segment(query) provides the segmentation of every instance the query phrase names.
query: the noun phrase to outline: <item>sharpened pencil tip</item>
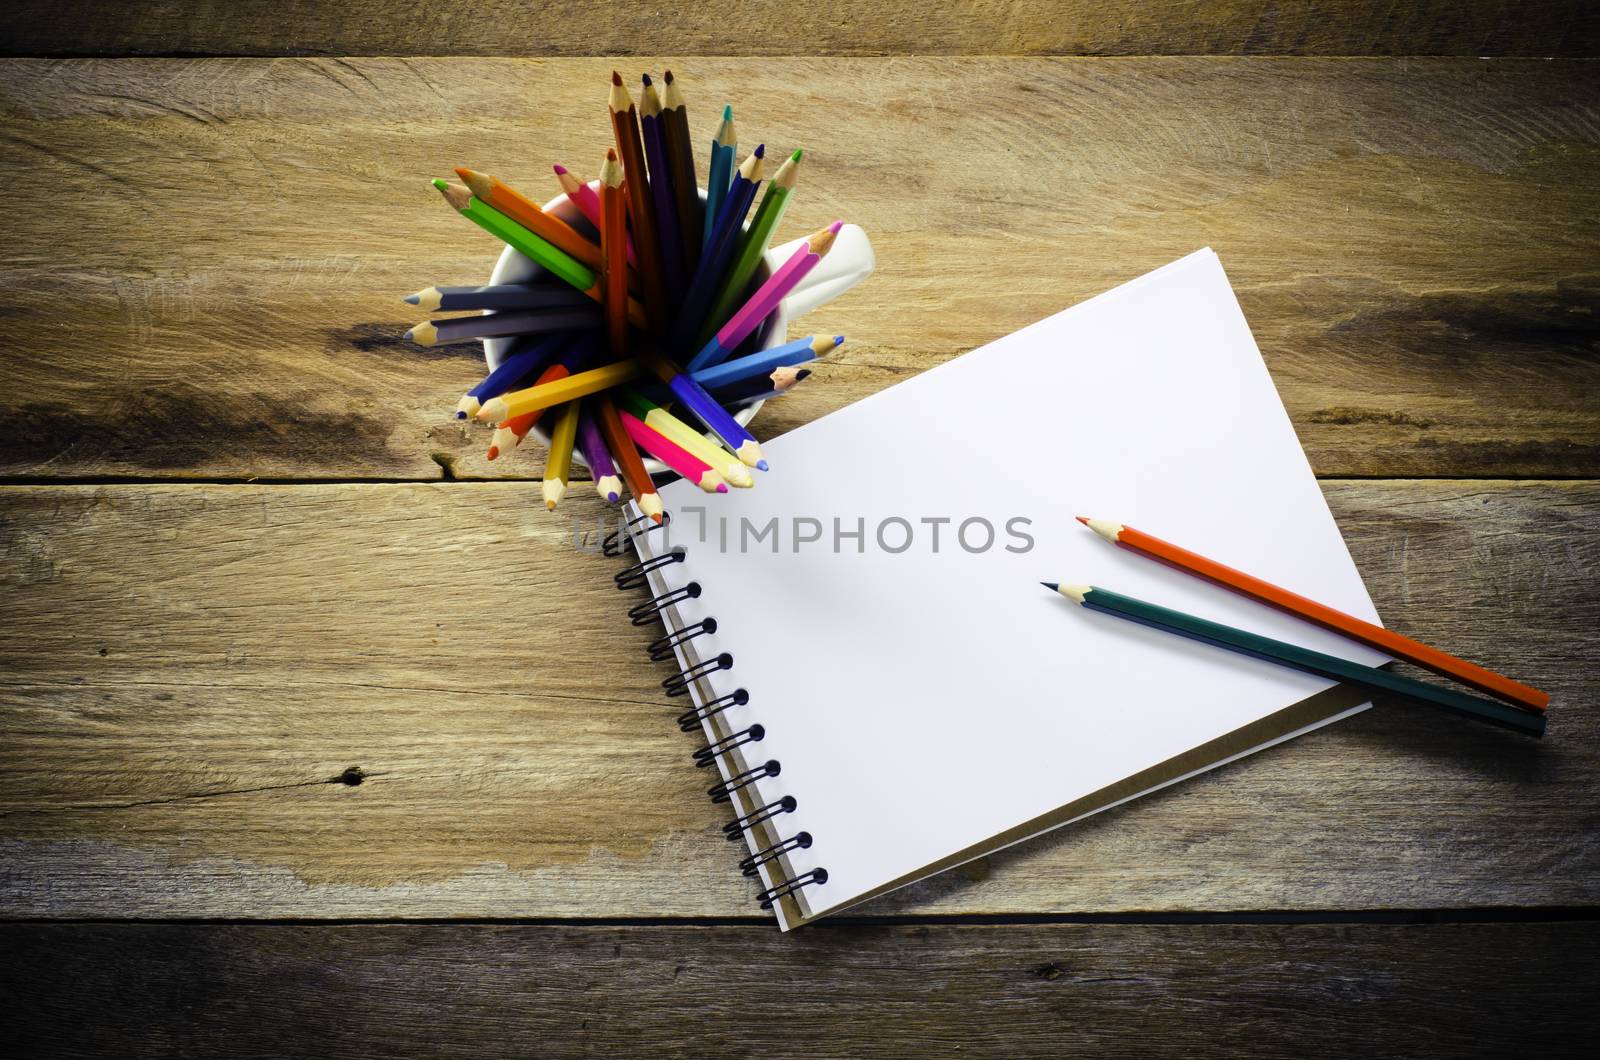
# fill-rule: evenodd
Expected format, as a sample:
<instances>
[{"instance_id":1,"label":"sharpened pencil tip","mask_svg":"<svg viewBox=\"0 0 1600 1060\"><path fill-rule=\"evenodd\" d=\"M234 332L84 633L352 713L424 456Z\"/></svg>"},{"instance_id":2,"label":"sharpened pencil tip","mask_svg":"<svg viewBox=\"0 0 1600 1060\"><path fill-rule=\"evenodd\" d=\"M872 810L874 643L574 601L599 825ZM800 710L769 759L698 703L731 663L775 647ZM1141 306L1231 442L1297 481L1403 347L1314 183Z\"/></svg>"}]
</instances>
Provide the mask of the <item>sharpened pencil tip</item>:
<instances>
[{"instance_id":1,"label":"sharpened pencil tip","mask_svg":"<svg viewBox=\"0 0 1600 1060\"><path fill-rule=\"evenodd\" d=\"M644 85L648 87L653 84L651 77L648 73L642 73L642 81Z\"/></svg>"},{"instance_id":2,"label":"sharpened pencil tip","mask_svg":"<svg viewBox=\"0 0 1600 1060\"><path fill-rule=\"evenodd\" d=\"M564 175L569 172L566 167L560 164L554 164L552 167L553 171L558 175Z\"/></svg>"},{"instance_id":3,"label":"sharpened pencil tip","mask_svg":"<svg viewBox=\"0 0 1600 1060\"><path fill-rule=\"evenodd\" d=\"M486 458L490 460L495 460L499 454L499 447L495 445L491 445L486 452Z\"/></svg>"},{"instance_id":4,"label":"sharpened pencil tip","mask_svg":"<svg viewBox=\"0 0 1600 1060\"><path fill-rule=\"evenodd\" d=\"M715 491L720 494L726 494L729 490L728 484L725 482L717 484Z\"/></svg>"},{"instance_id":5,"label":"sharpened pencil tip","mask_svg":"<svg viewBox=\"0 0 1600 1060\"><path fill-rule=\"evenodd\" d=\"M402 300L408 304L415 305L420 304L420 293L413 293L413 294L405 296L406 297Z\"/></svg>"},{"instance_id":6,"label":"sharpened pencil tip","mask_svg":"<svg viewBox=\"0 0 1600 1060\"><path fill-rule=\"evenodd\" d=\"M440 191L446 190L449 183L441 178L433 178L430 183L433 187Z\"/></svg>"},{"instance_id":7,"label":"sharpened pencil tip","mask_svg":"<svg viewBox=\"0 0 1600 1060\"><path fill-rule=\"evenodd\" d=\"M615 148L608 148L606 154L606 160L610 162L617 162L617 157Z\"/></svg>"},{"instance_id":8,"label":"sharpened pencil tip","mask_svg":"<svg viewBox=\"0 0 1600 1060\"><path fill-rule=\"evenodd\" d=\"M796 372L795 379L796 382L802 381L810 376L812 373L812 369L801 369Z\"/></svg>"},{"instance_id":9,"label":"sharpened pencil tip","mask_svg":"<svg viewBox=\"0 0 1600 1060\"><path fill-rule=\"evenodd\" d=\"M403 334L402 339L405 341L412 341L414 332L412 330L408 330Z\"/></svg>"},{"instance_id":10,"label":"sharpened pencil tip","mask_svg":"<svg viewBox=\"0 0 1600 1060\"><path fill-rule=\"evenodd\" d=\"M663 80L670 84L675 79L672 71L669 69L664 71Z\"/></svg>"},{"instance_id":11,"label":"sharpened pencil tip","mask_svg":"<svg viewBox=\"0 0 1600 1060\"><path fill-rule=\"evenodd\" d=\"M791 155L790 160L797 163L801 161L803 153L802 149L796 149Z\"/></svg>"},{"instance_id":12,"label":"sharpened pencil tip","mask_svg":"<svg viewBox=\"0 0 1600 1060\"><path fill-rule=\"evenodd\" d=\"M842 344L845 339L845 336L841 334L834 337L834 345L837 346Z\"/></svg>"},{"instance_id":13,"label":"sharpened pencil tip","mask_svg":"<svg viewBox=\"0 0 1600 1060\"><path fill-rule=\"evenodd\" d=\"M841 220L836 220L829 225L827 230L836 235L842 228L844 222Z\"/></svg>"},{"instance_id":14,"label":"sharpened pencil tip","mask_svg":"<svg viewBox=\"0 0 1600 1060\"><path fill-rule=\"evenodd\" d=\"M726 104L724 110L722 117L723 121L732 121L732 111L731 104Z\"/></svg>"},{"instance_id":15,"label":"sharpened pencil tip","mask_svg":"<svg viewBox=\"0 0 1600 1060\"><path fill-rule=\"evenodd\" d=\"M455 418L459 420L465 420L468 418L468 414L463 410L458 409L455 413Z\"/></svg>"},{"instance_id":16,"label":"sharpened pencil tip","mask_svg":"<svg viewBox=\"0 0 1600 1060\"><path fill-rule=\"evenodd\" d=\"M612 74L612 81L613 85L620 86L623 84L620 74L614 70Z\"/></svg>"},{"instance_id":17,"label":"sharpened pencil tip","mask_svg":"<svg viewBox=\"0 0 1600 1060\"><path fill-rule=\"evenodd\" d=\"M769 470L769 464L765 459L761 459L756 462L755 466L757 469L765 472Z\"/></svg>"},{"instance_id":18,"label":"sharpened pencil tip","mask_svg":"<svg viewBox=\"0 0 1600 1060\"><path fill-rule=\"evenodd\" d=\"M1047 589L1053 592L1059 592L1059 583L1045 582L1041 581L1040 584Z\"/></svg>"},{"instance_id":19,"label":"sharpened pencil tip","mask_svg":"<svg viewBox=\"0 0 1600 1060\"><path fill-rule=\"evenodd\" d=\"M1075 517L1077 521L1086 526L1090 525L1090 521L1089 517L1081 516L1081 515Z\"/></svg>"},{"instance_id":20,"label":"sharpened pencil tip","mask_svg":"<svg viewBox=\"0 0 1600 1060\"><path fill-rule=\"evenodd\" d=\"M753 155L758 158L764 158L764 144L759 144L753 152Z\"/></svg>"},{"instance_id":21,"label":"sharpened pencil tip","mask_svg":"<svg viewBox=\"0 0 1600 1060\"><path fill-rule=\"evenodd\" d=\"M616 503L619 499L619 494L614 491L607 493L607 499L609 503Z\"/></svg>"}]
</instances>

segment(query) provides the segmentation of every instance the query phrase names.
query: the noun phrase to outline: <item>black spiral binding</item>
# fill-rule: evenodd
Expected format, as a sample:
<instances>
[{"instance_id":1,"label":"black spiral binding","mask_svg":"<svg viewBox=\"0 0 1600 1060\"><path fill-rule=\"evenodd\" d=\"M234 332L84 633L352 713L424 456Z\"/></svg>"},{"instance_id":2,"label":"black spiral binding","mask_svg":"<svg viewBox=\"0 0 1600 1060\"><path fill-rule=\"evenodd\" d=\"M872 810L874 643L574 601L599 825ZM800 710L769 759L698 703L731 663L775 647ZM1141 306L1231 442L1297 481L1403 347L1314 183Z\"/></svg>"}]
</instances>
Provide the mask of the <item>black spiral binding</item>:
<instances>
[{"instance_id":1,"label":"black spiral binding","mask_svg":"<svg viewBox=\"0 0 1600 1060\"><path fill-rule=\"evenodd\" d=\"M668 697L687 696L696 682L709 674L733 668L734 658L729 652L695 662L661 682ZM736 841L749 831L797 809L797 798L787 795L736 818L722 828L727 840ZM665 661L698 637L717 632L716 619L709 618L666 634L649 644L648 652L652 661ZM705 768L736 749L762 741L767 731L761 724L753 725L697 749L693 756L697 767ZM619 589L629 590L648 585L650 573L686 559L686 550L679 545L648 560L636 562L613 577ZM775 866L786 852L810 848L814 837L803 831L763 848L739 863L745 877L758 877L762 866ZM644 625L663 616L668 608L684 600L699 598L702 590L697 581L663 593L628 611L633 625ZM731 802L735 794L764 778L778 776L782 765L774 759L737 773L707 790L714 803ZM684 732L698 731L704 722L729 709L749 703L749 692L741 688L678 715L677 722ZM628 551L639 554L635 537L666 525L668 516L659 524L643 515L603 538L602 553L614 557ZM826 884L828 871L820 866L761 891L760 908L768 909L807 886Z\"/></svg>"}]
</instances>

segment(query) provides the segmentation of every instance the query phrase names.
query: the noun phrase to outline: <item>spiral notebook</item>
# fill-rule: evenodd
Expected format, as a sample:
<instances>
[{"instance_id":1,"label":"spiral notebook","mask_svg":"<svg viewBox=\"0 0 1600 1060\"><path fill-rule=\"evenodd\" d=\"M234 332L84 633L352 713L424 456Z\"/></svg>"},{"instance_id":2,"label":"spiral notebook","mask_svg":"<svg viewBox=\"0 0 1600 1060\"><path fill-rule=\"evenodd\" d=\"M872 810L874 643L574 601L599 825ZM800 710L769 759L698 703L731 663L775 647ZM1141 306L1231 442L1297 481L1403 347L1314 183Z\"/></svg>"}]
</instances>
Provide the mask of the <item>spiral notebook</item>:
<instances>
[{"instance_id":1,"label":"spiral notebook","mask_svg":"<svg viewBox=\"0 0 1600 1060\"><path fill-rule=\"evenodd\" d=\"M617 580L642 597L633 619L666 627L651 654L673 668L663 686L685 706L679 723L705 739L695 758L730 817L725 831L787 930L1364 709L1362 693L1070 606L1039 581L1088 582L1367 664L1383 658L1346 640L1109 545L1073 520L1079 514L1124 521L1364 618L1377 619L1216 256L1205 249L765 444L771 467L754 488L709 497L681 480L661 490L671 521L663 528L636 518L625 538L637 559Z\"/></svg>"}]
</instances>

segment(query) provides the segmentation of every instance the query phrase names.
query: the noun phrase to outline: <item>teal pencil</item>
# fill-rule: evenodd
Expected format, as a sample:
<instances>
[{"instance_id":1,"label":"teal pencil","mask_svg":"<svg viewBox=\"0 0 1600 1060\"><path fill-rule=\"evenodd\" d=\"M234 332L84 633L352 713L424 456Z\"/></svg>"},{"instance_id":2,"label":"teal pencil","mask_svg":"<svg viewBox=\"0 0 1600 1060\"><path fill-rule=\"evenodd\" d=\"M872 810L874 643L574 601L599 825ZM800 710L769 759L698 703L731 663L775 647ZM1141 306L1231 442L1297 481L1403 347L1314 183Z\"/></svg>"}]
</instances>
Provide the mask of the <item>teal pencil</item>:
<instances>
[{"instance_id":1,"label":"teal pencil","mask_svg":"<svg viewBox=\"0 0 1600 1060\"><path fill-rule=\"evenodd\" d=\"M1440 708L1483 722L1537 737L1544 735L1546 716L1517 709L1498 702L1442 688L1381 669L1357 663L1217 623L1089 585L1072 585L1044 582L1045 587L1092 610L1321 677L1357 685L1373 691L1390 693Z\"/></svg>"},{"instance_id":2,"label":"teal pencil","mask_svg":"<svg viewBox=\"0 0 1600 1060\"><path fill-rule=\"evenodd\" d=\"M712 142L707 187L707 197L703 216L702 251L713 235L717 216L733 175L737 135L733 120L731 105L726 105L721 122Z\"/></svg>"}]
</instances>

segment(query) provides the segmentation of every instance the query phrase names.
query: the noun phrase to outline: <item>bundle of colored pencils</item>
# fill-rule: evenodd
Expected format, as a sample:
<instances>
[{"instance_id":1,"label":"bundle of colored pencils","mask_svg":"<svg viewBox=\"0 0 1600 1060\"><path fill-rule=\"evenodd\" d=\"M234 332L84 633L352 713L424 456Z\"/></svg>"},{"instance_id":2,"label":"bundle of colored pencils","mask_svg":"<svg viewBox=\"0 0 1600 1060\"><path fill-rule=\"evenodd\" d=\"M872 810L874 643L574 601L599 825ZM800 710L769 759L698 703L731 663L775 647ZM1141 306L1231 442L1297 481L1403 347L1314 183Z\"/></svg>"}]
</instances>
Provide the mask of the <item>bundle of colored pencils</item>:
<instances>
[{"instance_id":1,"label":"bundle of colored pencils","mask_svg":"<svg viewBox=\"0 0 1600 1060\"><path fill-rule=\"evenodd\" d=\"M644 512L660 522L663 508L641 452L712 493L753 486L750 469L767 470L758 441L735 418L735 411L786 392L812 373L804 365L842 343L844 336L810 336L758 350L763 325L831 248L841 221L812 234L763 280L758 270L794 193L803 152L796 150L778 167L746 224L764 177L766 145L758 145L736 167L737 138L730 106L725 106L711 143L703 203L681 85L668 70L660 91L647 73L637 103L614 72L608 102L612 141L593 183L558 163L552 169L578 216L565 221L494 177L458 166L460 184L432 181L450 207L545 270L533 283L436 287L407 296L406 302L429 311L469 311L471 315L425 321L405 334L422 346L511 336L515 342L497 367L462 396L455 416L496 426L486 454L492 459L518 444L547 415L550 439L543 478L543 500L552 511L565 494L574 448L591 470L599 496L618 504L625 487Z\"/></svg>"}]
</instances>

